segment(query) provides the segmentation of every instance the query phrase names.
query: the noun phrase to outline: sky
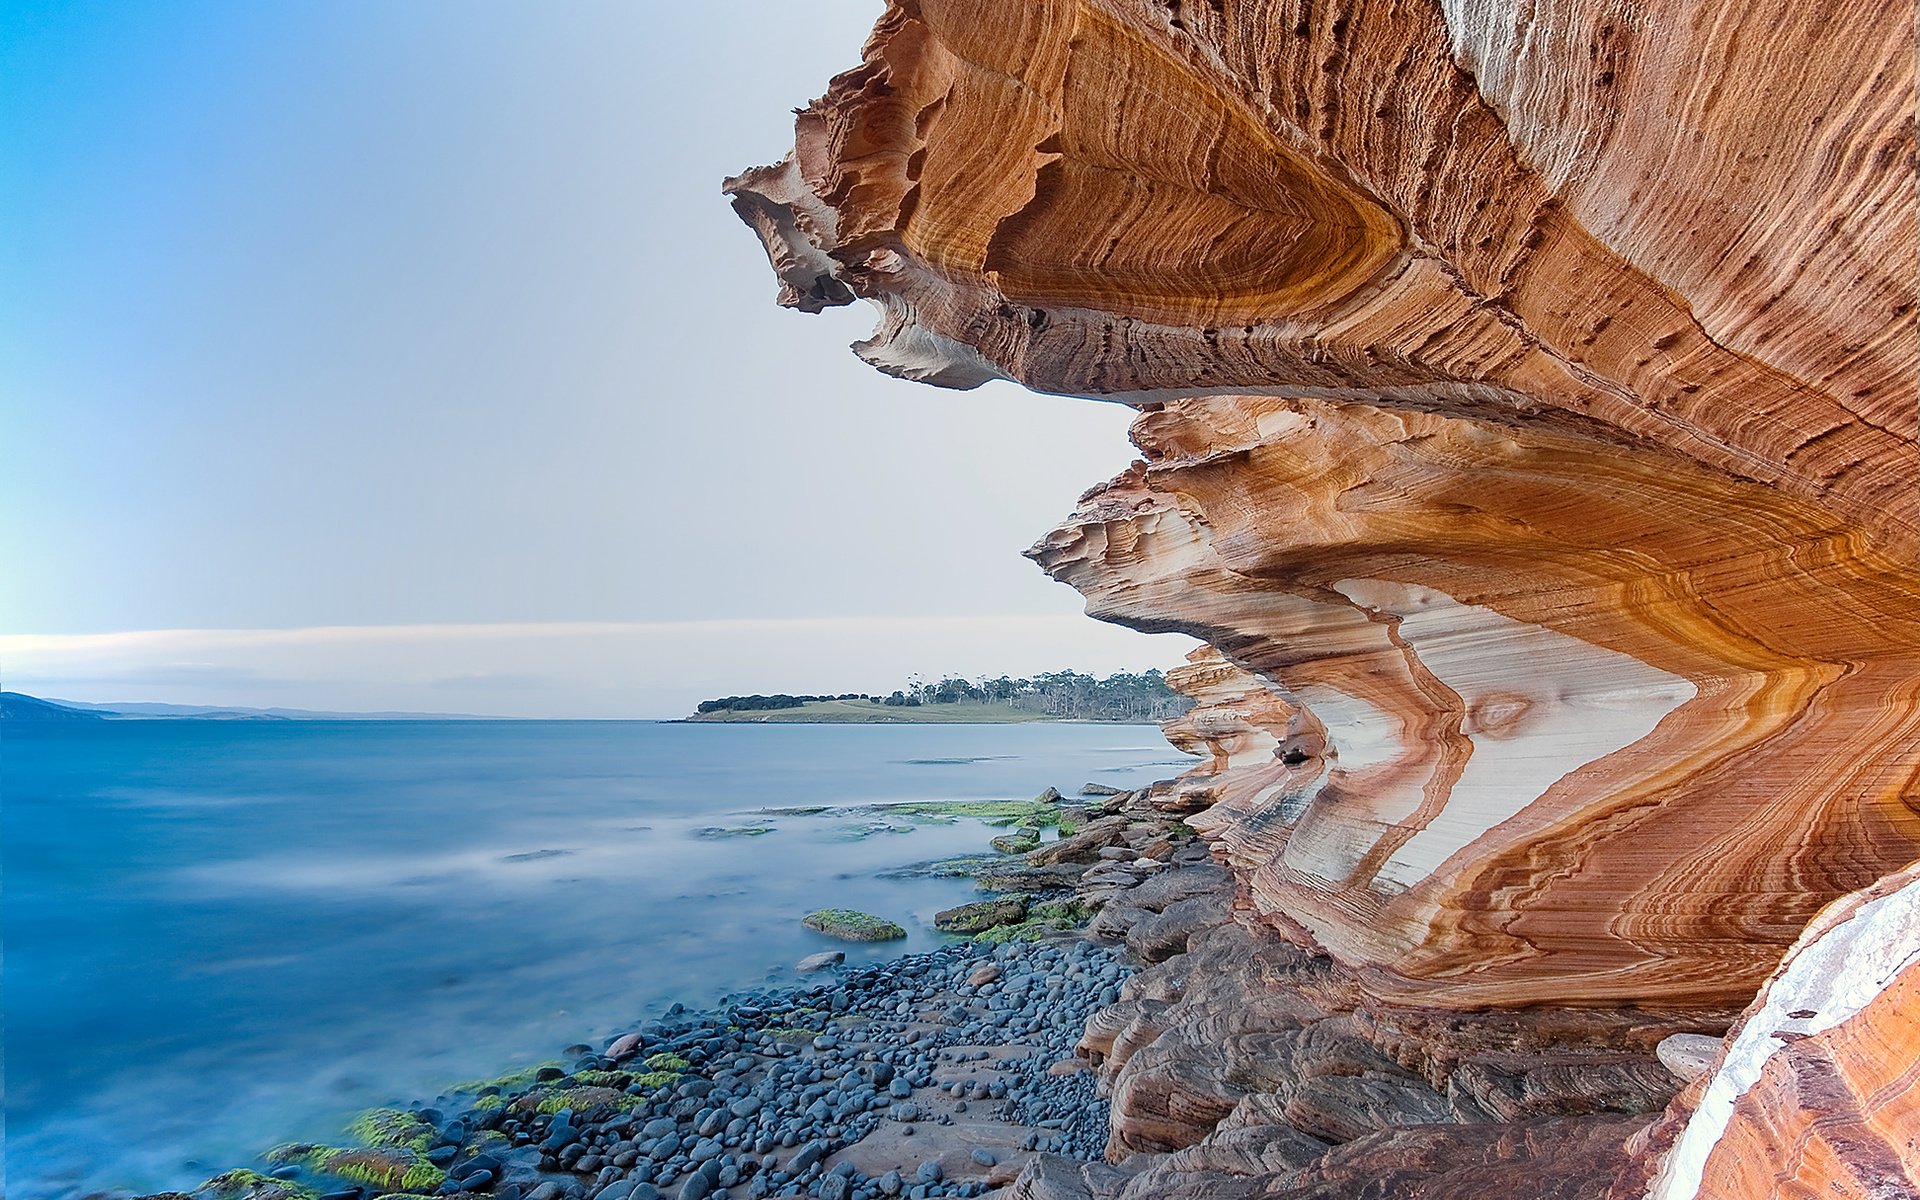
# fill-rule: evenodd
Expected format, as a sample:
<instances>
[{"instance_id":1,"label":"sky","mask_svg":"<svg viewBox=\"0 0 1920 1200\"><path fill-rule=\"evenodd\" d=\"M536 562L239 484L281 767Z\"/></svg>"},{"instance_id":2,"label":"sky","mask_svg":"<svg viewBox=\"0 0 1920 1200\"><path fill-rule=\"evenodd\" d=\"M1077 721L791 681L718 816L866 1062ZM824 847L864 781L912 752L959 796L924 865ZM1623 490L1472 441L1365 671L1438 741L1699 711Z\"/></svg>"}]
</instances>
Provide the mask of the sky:
<instances>
[{"instance_id":1,"label":"sky","mask_svg":"<svg viewBox=\"0 0 1920 1200\"><path fill-rule=\"evenodd\" d=\"M996 385L960 394L881 377L847 351L873 324L866 305L813 317L778 309L765 255L719 194L720 179L791 146L791 113L856 61L877 2L505 3L495 0L3 3L0 72L0 684L69 699L597 717L679 715L704 696L737 692L889 690L909 676L1170 667L1195 643L1101 626L1018 553L1129 460L1125 408Z\"/></svg>"}]
</instances>

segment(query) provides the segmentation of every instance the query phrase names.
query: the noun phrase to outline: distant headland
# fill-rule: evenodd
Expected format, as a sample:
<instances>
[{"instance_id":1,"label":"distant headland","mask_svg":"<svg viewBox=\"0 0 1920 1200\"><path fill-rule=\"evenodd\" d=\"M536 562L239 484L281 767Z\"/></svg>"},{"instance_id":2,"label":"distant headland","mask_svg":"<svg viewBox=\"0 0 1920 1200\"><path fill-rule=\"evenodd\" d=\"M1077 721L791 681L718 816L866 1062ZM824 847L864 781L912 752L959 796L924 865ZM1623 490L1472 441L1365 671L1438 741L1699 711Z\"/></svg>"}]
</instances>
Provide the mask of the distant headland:
<instances>
[{"instance_id":1,"label":"distant headland","mask_svg":"<svg viewBox=\"0 0 1920 1200\"><path fill-rule=\"evenodd\" d=\"M502 718L468 714L405 712L342 712L281 708L255 708L224 706L200 706L145 702L110 704L45 699L14 691L0 691L0 721L80 721L182 719L240 721L349 720L498 720Z\"/></svg>"},{"instance_id":2,"label":"distant headland","mask_svg":"<svg viewBox=\"0 0 1920 1200\"><path fill-rule=\"evenodd\" d=\"M890 693L786 694L730 696L702 701L688 721L701 722L841 723L1017 723L1064 720L1155 723L1183 714L1194 702L1169 687L1162 672L1150 670L1140 674L1118 673L1102 678L1071 671L1047 673L1028 678L999 677L970 680L950 675L934 683L916 679Z\"/></svg>"}]
</instances>

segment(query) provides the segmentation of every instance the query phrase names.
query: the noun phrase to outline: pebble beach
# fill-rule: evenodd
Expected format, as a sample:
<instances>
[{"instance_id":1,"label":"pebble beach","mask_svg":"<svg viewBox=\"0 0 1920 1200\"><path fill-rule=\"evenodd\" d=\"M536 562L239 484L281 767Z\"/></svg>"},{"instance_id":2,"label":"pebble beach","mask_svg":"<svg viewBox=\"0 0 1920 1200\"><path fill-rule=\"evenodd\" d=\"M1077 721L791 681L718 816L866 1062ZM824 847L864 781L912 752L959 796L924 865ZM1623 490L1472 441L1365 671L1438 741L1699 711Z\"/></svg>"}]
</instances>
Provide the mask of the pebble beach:
<instances>
[{"instance_id":1,"label":"pebble beach","mask_svg":"<svg viewBox=\"0 0 1920 1200\"><path fill-rule=\"evenodd\" d=\"M1063 807L1067 832L1021 853L989 855L967 864L989 898L940 916L942 927L969 929L983 919L1006 922L932 951L854 964L829 950L799 963L807 982L684 1002L599 1040L568 1045L551 1062L494 1079L461 1083L429 1099L363 1113L338 1144L289 1143L271 1148L257 1164L217 1174L191 1193L158 1193L168 1200L336 1200L469 1195L511 1200L730 1200L809 1196L829 1200L982 1196L1006 1187L1037 1154L1098 1160L1107 1145L1107 1107L1089 1062L1075 1051L1090 1016L1118 999L1137 963L1125 946L1102 945L1085 923L1102 905L1147 880L1209 870L1204 847L1184 840L1178 825L1140 810L1124 816L1128 793ZM1035 803L1061 801L1051 790Z\"/></svg>"}]
</instances>

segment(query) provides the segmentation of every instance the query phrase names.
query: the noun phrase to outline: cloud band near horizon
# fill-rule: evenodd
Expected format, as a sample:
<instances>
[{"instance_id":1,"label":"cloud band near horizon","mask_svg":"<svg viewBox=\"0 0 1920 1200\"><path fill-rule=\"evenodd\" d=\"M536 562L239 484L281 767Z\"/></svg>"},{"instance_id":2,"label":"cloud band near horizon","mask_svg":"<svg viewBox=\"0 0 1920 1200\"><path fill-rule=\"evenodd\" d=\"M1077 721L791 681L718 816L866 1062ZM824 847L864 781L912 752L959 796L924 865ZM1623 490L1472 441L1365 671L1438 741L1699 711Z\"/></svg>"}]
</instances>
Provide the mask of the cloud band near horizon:
<instances>
[{"instance_id":1,"label":"cloud band near horizon","mask_svg":"<svg viewBox=\"0 0 1920 1200\"><path fill-rule=\"evenodd\" d=\"M1067 669L1104 673L1175 665L1196 642L1176 635L1149 636L1072 615L1013 615L727 619L638 622L571 622L326 626L280 629L161 629L89 633L0 635L0 683L11 690L94 703L162 702L312 709L454 711L518 717L673 717L712 695L758 692L871 691L895 688L911 676L1026 674Z\"/></svg>"}]
</instances>

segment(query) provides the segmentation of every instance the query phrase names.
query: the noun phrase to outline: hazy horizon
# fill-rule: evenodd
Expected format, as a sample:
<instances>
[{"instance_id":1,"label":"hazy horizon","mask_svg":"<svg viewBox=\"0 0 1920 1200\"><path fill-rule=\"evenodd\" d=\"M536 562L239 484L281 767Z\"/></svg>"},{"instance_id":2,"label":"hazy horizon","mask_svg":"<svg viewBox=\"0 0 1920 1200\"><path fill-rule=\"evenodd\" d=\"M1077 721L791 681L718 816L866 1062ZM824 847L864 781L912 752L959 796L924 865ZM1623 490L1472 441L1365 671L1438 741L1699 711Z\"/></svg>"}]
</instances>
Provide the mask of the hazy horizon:
<instances>
[{"instance_id":1,"label":"hazy horizon","mask_svg":"<svg viewBox=\"0 0 1920 1200\"><path fill-rule=\"evenodd\" d=\"M502 717L663 719L686 716L700 700L729 694L870 692L901 687L910 675L1025 676L1069 668L1097 675L1174 666L1195 642L1178 636L1147 637L1082 617L819 618L616 624L342 627L278 630L184 630L78 635L0 635L4 690L87 703L151 703L338 711L453 712ZM378 678L368 679L363 663L381 662ZM663 664L681 672L669 681L658 677Z\"/></svg>"},{"instance_id":2,"label":"hazy horizon","mask_svg":"<svg viewBox=\"0 0 1920 1200\"><path fill-rule=\"evenodd\" d=\"M765 255L717 190L726 174L780 157L791 144L791 113L852 65L880 4L839 1L807 10L745 0L665 10L590 1L544 12L504 4L203 1L168 7L12 3L0 82L0 215L12 233L0 251L0 557L13 584L0 595L0 678L9 688L88 701L551 715L671 716L710 694L889 687L911 674L1134 670L1175 665L1193 642L1102 627L1018 553L1130 460L1126 409L994 385L963 395L882 377L845 349L872 327L867 306L810 317L777 309Z\"/></svg>"}]
</instances>

